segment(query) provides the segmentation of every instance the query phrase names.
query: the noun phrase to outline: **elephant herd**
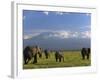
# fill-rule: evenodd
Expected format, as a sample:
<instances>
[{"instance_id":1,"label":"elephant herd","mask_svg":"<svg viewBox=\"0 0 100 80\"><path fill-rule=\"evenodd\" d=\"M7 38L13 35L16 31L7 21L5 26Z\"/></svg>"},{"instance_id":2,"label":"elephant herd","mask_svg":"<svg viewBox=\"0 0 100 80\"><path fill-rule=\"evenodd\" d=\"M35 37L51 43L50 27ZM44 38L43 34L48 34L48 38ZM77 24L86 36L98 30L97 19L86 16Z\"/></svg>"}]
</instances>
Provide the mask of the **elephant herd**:
<instances>
[{"instance_id":1,"label":"elephant herd","mask_svg":"<svg viewBox=\"0 0 100 80\"><path fill-rule=\"evenodd\" d=\"M34 64L38 62L38 55L40 59L41 57L42 59L42 54L44 53L46 59L50 58L50 54L51 52L50 51L46 49L44 50L38 46L26 46L23 51L23 54L24 64L28 64L31 59L33 64ZM52 51L54 52L55 60L56 62L60 62L63 61L64 63L64 56L62 51L55 50L57 51ZM81 51L82 59L84 60L86 56L87 58L88 59L89 59L90 53L90 48L82 48Z\"/></svg>"}]
</instances>

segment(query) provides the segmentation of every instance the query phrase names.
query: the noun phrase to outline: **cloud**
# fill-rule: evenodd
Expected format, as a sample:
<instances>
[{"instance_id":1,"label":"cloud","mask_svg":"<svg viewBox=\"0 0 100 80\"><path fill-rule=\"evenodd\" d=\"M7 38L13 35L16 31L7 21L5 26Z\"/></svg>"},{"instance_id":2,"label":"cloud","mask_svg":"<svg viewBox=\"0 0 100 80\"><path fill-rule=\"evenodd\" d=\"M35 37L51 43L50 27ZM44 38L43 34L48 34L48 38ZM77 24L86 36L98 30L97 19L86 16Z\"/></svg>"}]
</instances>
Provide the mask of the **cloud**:
<instances>
[{"instance_id":1,"label":"cloud","mask_svg":"<svg viewBox=\"0 0 100 80\"><path fill-rule=\"evenodd\" d=\"M56 12L57 15L63 15L65 13L61 12Z\"/></svg>"},{"instance_id":2,"label":"cloud","mask_svg":"<svg viewBox=\"0 0 100 80\"><path fill-rule=\"evenodd\" d=\"M45 39L50 38L56 38L65 39L73 37L72 36L71 32L69 31L64 31L60 30L62 31L52 31L47 35L44 36Z\"/></svg>"},{"instance_id":3,"label":"cloud","mask_svg":"<svg viewBox=\"0 0 100 80\"><path fill-rule=\"evenodd\" d=\"M67 32L51 32L54 34L49 34L49 35L45 37L47 38L52 38L52 37L64 39L69 37L69 33Z\"/></svg>"},{"instance_id":4,"label":"cloud","mask_svg":"<svg viewBox=\"0 0 100 80\"><path fill-rule=\"evenodd\" d=\"M56 11L58 12L53 12L57 15L61 15L66 14L71 14L68 12L64 13L66 12L62 12ZM49 11L45 11L43 12L45 15L49 15Z\"/></svg>"},{"instance_id":5,"label":"cloud","mask_svg":"<svg viewBox=\"0 0 100 80\"><path fill-rule=\"evenodd\" d=\"M48 15L50 13L47 11L42 12L46 15Z\"/></svg>"},{"instance_id":6,"label":"cloud","mask_svg":"<svg viewBox=\"0 0 100 80\"><path fill-rule=\"evenodd\" d=\"M78 38L79 36L79 32L74 32L71 36L74 38Z\"/></svg>"},{"instance_id":7,"label":"cloud","mask_svg":"<svg viewBox=\"0 0 100 80\"><path fill-rule=\"evenodd\" d=\"M46 33L41 36L46 39L49 38L56 37L54 38L59 38L63 39L71 37L70 36L70 32L68 31L64 31L60 30L60 31L46 30L41 30L37 31L33 31L33 34L31 31L31 34L24 35L24 39L30 39L34 37L38 36L43 33ZM47 34L48 33L50 34Z\"/></svg>"},{"instance_id":8,"label":"cloud","mask_svg":"<svg viewBox=\"0 0 100 80\"><path fill-rule=\"evenodd\" d=\"M36 30L38 31L33 31L33 33L29 34L24 36L24 39L30 39L37 36L41 35L41 37L45 39L52 38L58 38L62 39L75 38L90 38L90 31L85 31L79 32L75 31L77 32L73 31L69 31L61 30L54 30L56 31L52 30L38 30L40 31Z\"/></svg>"},{"instance_id":9,"label":"cloud","mask_svg":"<svg viewBox=\"0 0 100 80\"><path fill-rule=\"evenodd\" d=\"M33 36L26 35L25 34L24 39L31 39L32 37Z\"/></svg>"},{"instance_id":10,"label":"cloud","mask_svg":"<svg viewBox=\"0 0 100 80\"><path fill-rule=\"evenodd\" d=\"M46 38L55 37L63 39L74 38L90 38L90 31L77 32L65 31L56 31L51 33L54 33L52 34L48 34L50 35L46 36Z\"/></svg>"},{"instance_id":11,"label":"cloud","mask_svg":"<svg viewBox=\"0 0 100 80\"><path fill-rule=\"evenodd\" d=\"M81 33L83 39L84 38L90 38L91 37L90 34L91 34L90 31L85 31Z\"/></svg>"},{"instance_id":12,"label":"cloud","mask_svg":"<svg viewBox=\"0 0 100 80\"><path fill-rule=\"evenodd\" d=\"M70 32L68 31L61 31L57 33L56 32L56 36L62 38L63 39L71 37L70 36Z\"/></svg>"},{"instance_id":13,"label":"cloud","mask_svg":"<svg viewBox=\"0 0 100 80\"><path fill-rule=\"evenodd\" d=\"M90 16L90 13L86 13L86 16Z\"/></svg>"},{"instance_id":14,"label":"cloud","mask_svg":"<svg viewBox=\"0 0 100 80\"><path fill-rule=\"evenodd\" d=\"M90 25L87 26L83 26L79 28L82 29L89 29L90 31L91 27Z\"/></svg>"},{"instance_id":15,"label":"cloud","mask_svg":"<svg viewBox=\"0 0 100 80\"><path fill-rule=\"evenodd\" d=\"M39 33L35 33L31 34L28 34L24 35L24 39L30 39L39 35L41 34Z\"/></svg>"}]
</instances>

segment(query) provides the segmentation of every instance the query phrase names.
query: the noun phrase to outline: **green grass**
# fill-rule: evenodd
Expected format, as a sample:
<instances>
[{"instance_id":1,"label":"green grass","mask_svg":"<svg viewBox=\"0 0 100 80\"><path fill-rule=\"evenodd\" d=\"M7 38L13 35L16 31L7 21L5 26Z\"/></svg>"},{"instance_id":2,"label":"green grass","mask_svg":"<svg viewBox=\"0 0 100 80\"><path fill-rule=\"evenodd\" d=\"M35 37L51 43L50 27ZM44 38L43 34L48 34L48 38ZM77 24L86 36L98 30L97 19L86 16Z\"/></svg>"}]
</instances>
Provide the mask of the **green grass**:
<instances>
[{"instance_id":1,"label":"green grass","mask_svg":"<svg viewBox=\"0 0 100 80\"><path fill-rule=\"evenodd\" d=\"M64 67L73 67L86 66L90 66L91 64L91 60L86 60L88 59L82 60L81 56L80 51L65 51L63 52L64 56L64 63L63 61L61 62L56 62L55 59L54 53L50 53L50 58L46 59L43 53L42 59L41 57L40 59L38 56L38 63L34 64L31 63L31 60L27 65L23 65L23 69L29 69L42 68L51 68Z\"/></svg>"}]
</instances>

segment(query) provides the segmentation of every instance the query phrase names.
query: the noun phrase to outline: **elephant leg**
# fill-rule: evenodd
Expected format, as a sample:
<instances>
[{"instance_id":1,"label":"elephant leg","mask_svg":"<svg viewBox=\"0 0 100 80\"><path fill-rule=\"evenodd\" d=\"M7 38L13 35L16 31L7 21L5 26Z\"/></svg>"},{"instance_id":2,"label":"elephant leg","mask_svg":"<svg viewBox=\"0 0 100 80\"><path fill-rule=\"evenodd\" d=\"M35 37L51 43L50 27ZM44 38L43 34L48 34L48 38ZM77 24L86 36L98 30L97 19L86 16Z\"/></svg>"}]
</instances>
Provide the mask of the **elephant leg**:
<instances>
[{"instance_id":1,"label":"elephant leg","mask_svg":"<svg viewBox=\"0 0 100 80\"><path fill-rule=\"evenodd\" d=\"M29 57L27 60L27 63L29 63L29 62L32 58Z\"/></svg>"},{"instance_id":2,"label":"elephant leg","mask_svg":"<svg viewBox=\"0 0 100 80\"><path fill-rule=\"evenodd\" d=\"M39 53L39 58L42 58L42 53L39 52L38 55Z\"/></svg>"},{"instance_id":3,"label":"elephant leg","mask_svg":"<svg viewBox=\"0 0 100 80\"><path fill-rule=\"evenodd\" d=\"M24 58L24 64L27 64L27 58Z\"/></svg>"},{"instance_id":4,"label":"elephant leg","mask_svg":"<svg viewBox=\"0 0 100 80\"><path fill-rule=\"evenodd\" d=\"M48 54L46 54L46 59L48 59Z\"/></svg>"},{"instance_id":5,"label":"elephant leg","mask_svg":"<svg viewBox=\"0 0 100 80\"><path fill-rule=\"evenodd\" d=\"M61 62L61 56L59 59L59 62Z\"/></svg>"},{"instance_id":6,"label":"elephant leg","mask_svg":"<svg viewBox=\"0 0 100 80\"><path fill-rule=\"evenodd\" d=\"M27 64L26 60L25 59L24 63Z\"/></svg>"},{"instance_id":7,"label":"elephant leg","mask_svg":"<svg viewBox=\"0 0 100 80\"><path fill-rule=\"evenodd\" d=\"M84 61L85 57L85 54L82 54L82 58Z\"/></svg>"},{"instance_id":8,"label":"elephant leg","mask_svg":"<svg viewBox=\"0 0 100 80\"><path fill-rule=\"evenodd\" d=\"M40 53L39 58L42 58L42 54L41 55Z\"/></svg>"},{"instance_id":9,"label":"elephant leg","mask_svg":"<svg viewBox=\"0 0 100 80\"><path fill-rule=\"evenodd\" d=\"M33 64L36 63L37 63L37 53L36 55L35 53L34 58Z\"/></svg>"},{"instance_id":10,"label":"elephant leg","mask_svg":"<svg viewBox=\"0 0 100 80\"><path fill-rule=\"evenodd\" d=\"M89 61L89 54L87 54L87 58Z\"/></svg>"}]
</instances>

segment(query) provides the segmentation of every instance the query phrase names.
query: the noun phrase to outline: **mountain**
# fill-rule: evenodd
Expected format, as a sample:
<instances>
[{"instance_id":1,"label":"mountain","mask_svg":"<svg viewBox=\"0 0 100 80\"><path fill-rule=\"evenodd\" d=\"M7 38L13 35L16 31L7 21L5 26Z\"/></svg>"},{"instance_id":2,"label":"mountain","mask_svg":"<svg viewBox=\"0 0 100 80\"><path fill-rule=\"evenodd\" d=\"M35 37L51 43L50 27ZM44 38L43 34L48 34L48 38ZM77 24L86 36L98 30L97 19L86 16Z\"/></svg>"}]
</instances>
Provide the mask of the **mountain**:
<instances>
[{"instance_id":1,"label":"mountain","mask_svg":"<svg viewBox=\"0 0 100 80\"><path fill-rule=\"evenodd\" d=\"M70 50L74 50L79 49L83 47L90 47L90 38L84 38L76 37L72 37L71 33L70 35L66 33L63 34L58 32L41 32L43 33L36 35L38 36L34 36L28 39L24 39L23 41L24 45L24 47L28 45L33 46L34 45L38 45L43 48L46 49L51 49L55 50L59 49Z\"/></svg>"}]
</instances>

